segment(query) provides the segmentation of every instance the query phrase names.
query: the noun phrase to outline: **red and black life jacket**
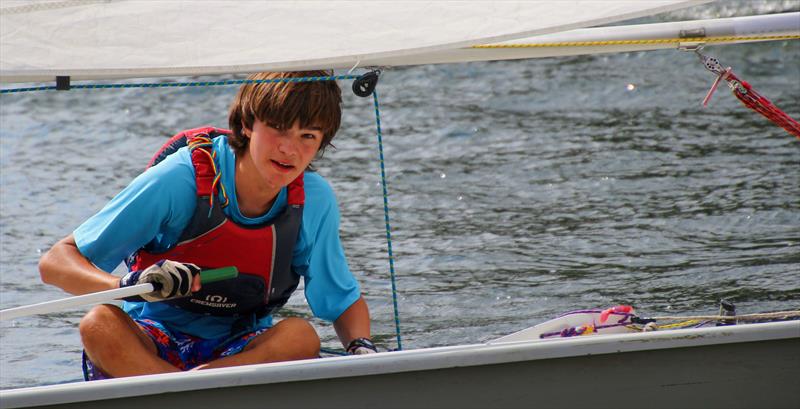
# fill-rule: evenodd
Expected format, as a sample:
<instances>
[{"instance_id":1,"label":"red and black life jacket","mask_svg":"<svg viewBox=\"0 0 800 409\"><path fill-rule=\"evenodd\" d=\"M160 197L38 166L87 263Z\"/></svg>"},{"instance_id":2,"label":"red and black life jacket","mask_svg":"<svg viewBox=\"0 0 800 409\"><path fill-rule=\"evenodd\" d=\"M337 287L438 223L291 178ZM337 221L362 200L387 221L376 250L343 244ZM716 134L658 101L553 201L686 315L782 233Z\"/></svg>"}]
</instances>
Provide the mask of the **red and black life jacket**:
<instances>
[{"instance_id":1,"label":"red and black life jacket","mask_svg":"<svg viewBox=\"0 0 800 409\"><path fill-rule=\"evenodd\" d=\"M270 223L256 226L240 225L226 217L218 200L213 200L216 193L214 182L216 175L212 154L212 139L231 131L210 127L184 131L174 136L155 154L148 167L153 166L183 146L189 146L196 176L197 194L197 204L192 219L182 233L175 246L163 252L156 252L146 247L139 250L130 257L128 265L131 270L141 270L163 259L196 264L204 269L237 266L240 275L234 279L205 284L200 291L187 297L164 301L172 305L192 312L218 316L251 316L262 317L272 313L285 304L299 283L299 276L292 271L291 264L294 247L301 224L304 201L303 173L288 185L288 203L285 211Z\"/></svg>"}]
</instances>

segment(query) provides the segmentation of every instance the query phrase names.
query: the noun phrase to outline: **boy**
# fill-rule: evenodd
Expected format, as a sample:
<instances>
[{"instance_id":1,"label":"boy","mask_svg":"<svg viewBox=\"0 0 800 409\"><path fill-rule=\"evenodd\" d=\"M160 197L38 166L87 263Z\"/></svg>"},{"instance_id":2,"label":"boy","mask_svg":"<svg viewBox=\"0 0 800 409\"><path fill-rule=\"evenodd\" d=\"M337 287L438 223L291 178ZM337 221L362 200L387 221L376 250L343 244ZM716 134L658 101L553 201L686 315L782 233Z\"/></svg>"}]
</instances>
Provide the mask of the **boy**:
<instances>
[{"instance_id":1,"label":"boy","mask_svg":"<svg viewBox=\"0 0 800 409\"><path fill-rule=\"evenodd\" d=\"M39 260L42 280L76 295L149 282L161 289L126 301L121 309L112 305L96 305L79 323L84 349L84 369L86 380L312 358L319 356L320 340L312 326L301 318L287 318L273 325L271 315L285 303L303 276L308 303L316 316L333 322L338 336L351 355L376 352L370 340L369 310L347 265L338 234L338 208L332 189L320 175L307 170L312 162L330 143L341 122L341 92L335 81L283 82L242 85L229 111L230 131L203 127L176 135L154 158L154 163L96 214L55 245ZM214 268L232 265L239 267L239 278L202 286L198 277L200 268ZM254 80L330 75L324 71L287 73L263 73L250 76ZM108 273L126 259L130 272L120 279Z\"/></svg>"}]
</instances>

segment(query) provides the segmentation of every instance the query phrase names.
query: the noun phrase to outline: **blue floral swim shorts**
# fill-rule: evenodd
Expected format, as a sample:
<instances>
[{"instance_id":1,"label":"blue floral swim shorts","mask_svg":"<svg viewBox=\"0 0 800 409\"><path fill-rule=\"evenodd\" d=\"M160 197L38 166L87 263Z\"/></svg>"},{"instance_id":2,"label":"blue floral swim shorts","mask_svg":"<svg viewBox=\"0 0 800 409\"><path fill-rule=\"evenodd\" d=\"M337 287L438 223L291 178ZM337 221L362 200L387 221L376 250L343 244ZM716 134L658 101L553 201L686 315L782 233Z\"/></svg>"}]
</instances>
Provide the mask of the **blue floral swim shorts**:
<instances>
[{"instance_id":1,"label":"blue floral swim shorts","mask_svg":"<svg viewBox=\"0 0 800 409\"><path fill-rule=\"evenodd\" d=\"M204 339L199 337L168 329L159 322L146 319L135 319L135 321L144 332L154 343L158 351L158 356L171 364L184 371L220 358L241 352L250 341L267 330L266 328L232 337L226 337L214 339ZM85 381L112 378L93 365L84 350L83 357L83 372Z\"/></svg>"}]
</instances>

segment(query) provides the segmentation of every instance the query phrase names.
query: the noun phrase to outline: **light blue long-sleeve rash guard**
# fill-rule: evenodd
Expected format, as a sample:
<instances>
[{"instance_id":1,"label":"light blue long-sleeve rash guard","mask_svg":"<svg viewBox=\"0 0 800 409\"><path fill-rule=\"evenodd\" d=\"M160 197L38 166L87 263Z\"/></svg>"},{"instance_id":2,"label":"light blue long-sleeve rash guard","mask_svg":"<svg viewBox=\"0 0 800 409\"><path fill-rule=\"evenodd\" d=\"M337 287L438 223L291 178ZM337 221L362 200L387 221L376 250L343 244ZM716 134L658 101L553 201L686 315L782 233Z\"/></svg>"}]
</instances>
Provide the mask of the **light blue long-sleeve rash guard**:
<instances>
[{"instance_id":1,"label":"light blue long-sleeve rash guard","mask_svg":"<svg viewBox=\"0 0 800 409\"><path fill-rule=\"evenodd\" d=\"M163 251L174 245L189 222L196 208L195 172L188 149L182 148L136 178L100 211L82 224L73 233L80 252L101 269L110 272L132 253L150 243L155 251ZM324 178L312 171L304 174L305 203L299 235L293 253L293 270L304 278L305 296L315 316L332 322L360 297L359 286L349 269L339 238L339 212L333 190ZM196 314L161 303L125 302L123 309L134 318L145 318L159 321L172 329L209 339L229 336L235 319ZM235 156L224 135L214 139L214 149L217 153L216 164L222 172L221 182L225 188L230 202L223 212L236 223L247 225L266 223L282 213L287 204L286 188L282 189L271 209L260 217L250 218L241 214L237 203L235 185ZM268 316L255 323L259 329L272 326L272 317Z\"/></svg>"}]
</instances>

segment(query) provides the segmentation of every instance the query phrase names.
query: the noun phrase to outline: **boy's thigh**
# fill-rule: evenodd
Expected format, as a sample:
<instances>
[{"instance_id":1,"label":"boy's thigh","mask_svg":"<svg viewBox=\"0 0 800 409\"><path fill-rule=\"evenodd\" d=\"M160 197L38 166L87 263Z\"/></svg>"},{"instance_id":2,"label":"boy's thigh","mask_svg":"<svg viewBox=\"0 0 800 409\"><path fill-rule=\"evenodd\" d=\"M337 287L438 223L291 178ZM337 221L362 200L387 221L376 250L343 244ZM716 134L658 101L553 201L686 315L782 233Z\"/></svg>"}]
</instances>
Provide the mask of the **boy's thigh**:
<instances>
[{"instance_id":1,"label":"boy's thigh","mask_svg":"<svg viewBox=\"0 0 800 409\"><path fill-rule=\"evenodd\" d=\"M289 357L297 353L304 355L318 355L320 344L320 340L318 335L312 325L307 321L301 318L291 317L282 320L272 327L255 333L248 334L249 339L240 351L247 351L258 348L264 351L269 350L274 353L282 352L287 353ZM299 359L299 357L287 359Z\"/></svg>"}]
</instances>

